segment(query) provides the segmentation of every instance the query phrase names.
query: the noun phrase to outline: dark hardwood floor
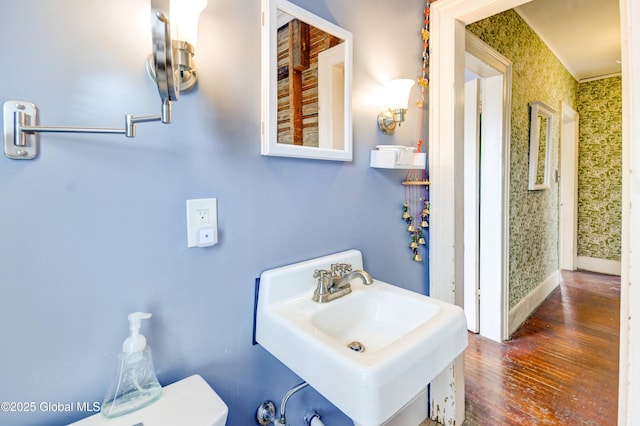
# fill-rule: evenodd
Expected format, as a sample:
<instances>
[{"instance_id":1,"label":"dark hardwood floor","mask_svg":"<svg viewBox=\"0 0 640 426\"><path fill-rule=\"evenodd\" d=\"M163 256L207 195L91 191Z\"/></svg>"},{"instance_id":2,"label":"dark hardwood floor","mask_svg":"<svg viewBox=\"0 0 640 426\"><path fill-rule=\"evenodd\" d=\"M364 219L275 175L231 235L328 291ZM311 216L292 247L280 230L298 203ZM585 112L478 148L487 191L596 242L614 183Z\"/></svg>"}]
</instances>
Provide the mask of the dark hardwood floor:
<instances>
[{"instance_id":1,"label":"dark hardwood floor","mask_svg":"<svg viewBox=\"0 0 640 426\"><path fill-rule=\"evenodd\" d=\"M465 353L465 426L488 425L617 425L620 277L580 272L562 272L563 281L513 336L511 340L500 344L474 334L469 334L469 345ZM436 424L425 421L422 426Z\"/></svg>"}]
</instances>

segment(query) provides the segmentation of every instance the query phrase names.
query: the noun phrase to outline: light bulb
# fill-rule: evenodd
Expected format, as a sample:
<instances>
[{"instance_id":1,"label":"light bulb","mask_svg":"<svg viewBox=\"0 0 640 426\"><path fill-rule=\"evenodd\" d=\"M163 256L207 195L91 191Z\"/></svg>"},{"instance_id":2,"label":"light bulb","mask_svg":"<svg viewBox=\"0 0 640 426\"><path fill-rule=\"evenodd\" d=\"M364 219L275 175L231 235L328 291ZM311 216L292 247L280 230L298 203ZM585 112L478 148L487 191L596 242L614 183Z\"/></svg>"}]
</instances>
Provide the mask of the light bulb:
<instances>
[{"instance_id":1,"label":"light bulb","mask_svg":"<svg viewBox=\"0 0 640 426\"><path fill-rule=\"evenodd\" d=\"M398 79L389 81L384 85L387 92L388 100L388 106L391 111L401 109L406 110L408 107L409 95L411 89L415 83L414 80L408 79Z\"/></svg>"},{"instance_id":2,"label":"light bulb","mask_svg":"<svg viewBox=\"0 0 640 426\"><path fill-rule=\"evenodd\" d=\"M198 25L198 21L201 13L207 5L207 0L170 0L170 14L171 40L186 41L195 48L197 40Z\"/></svg>"}]
</instances>

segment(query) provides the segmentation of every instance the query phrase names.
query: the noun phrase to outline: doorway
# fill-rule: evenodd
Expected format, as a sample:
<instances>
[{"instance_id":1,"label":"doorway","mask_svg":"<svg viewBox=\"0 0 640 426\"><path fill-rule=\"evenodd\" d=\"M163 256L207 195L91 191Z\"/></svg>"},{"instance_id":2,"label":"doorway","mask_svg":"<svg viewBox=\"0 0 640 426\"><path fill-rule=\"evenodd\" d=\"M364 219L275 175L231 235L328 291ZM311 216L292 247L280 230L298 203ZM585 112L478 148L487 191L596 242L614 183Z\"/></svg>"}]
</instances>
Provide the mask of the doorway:
<instances>
[{"instance_id":1,"label":"doorway","mask_svg":"<svg viewBox=\"0 0 640 426\"><path fill-rule=\"evenodd\" d=\"M509 149L510 143L511 62L471 33L466 31L465 42L465 56L464 147L464 239L463 304L469 330L495 341L500 342L507 339L509 327L508 286Z\"/></svg>"},{"instance_id":2,"label":"doorway","mask_svg":"<svg viewBox=\"0 0 640 426\"><path fill-rule=\"evenodd\" d=\"M559 190L560 204L560 237L559 241L560 249L560 269L572 271L576 269L577 249L577 213L578 205L577 198L578 177L577 173L578 167L578 138L579 120L578 113L563 101L561 109L560 164L560 185Z\"/></svg>"},{"instance_id":3,"label":"doorway","mask_svg":"<svg viewBox=\"0 0 640 426\"><path fill-rule=\"evenodd\" d=\"M433 205L440 206L431 212L430 246L439 248L432 251L430 262L430 295L453 303L456 293L455 286L461 276L461 262L457 262L462 244L462 218L451 214L462 204L462 123L463 107L462 102L464 63L464 33L465 23L471 23L527 2L527 0L492 0L480 3L455 1L433 2L431 13L432 50L430 68L430 80L436 82L430 86L429 97L430 106L429 111L429 167L431 174L440 177L430 186L430 197ZM631 0L620 0L623 38L622 59L624 77L628 83L623 92L623 107L629 119L623 122L623 241L621 300L621 343L619 419L622 425L626 420L640 417L638 405L628 404L640 395L640 386L627 378L636 376L639 347L629 344L629 336L638 328L639 320L629 315L632 307L640 306L640 292L633 292L629 283L640 280L640 268L631 268L631 265L640 263L640 239L632 239L630 230L639 225L639 215L632 215L632 206L640 205L640 192L636 187L638 183L631 178L632 166L640 164L640 150L630 142L640 133L640 128L633 124L640 122L640 109L637 104L640 99L640 86L635 79L640 77L640 67L632 59L633 48L640 44L640 34L631 24L634 19L640 19L640 7ZM432 393L448 395L446 385L432 387Z\"/></svg>"}]
</instances>

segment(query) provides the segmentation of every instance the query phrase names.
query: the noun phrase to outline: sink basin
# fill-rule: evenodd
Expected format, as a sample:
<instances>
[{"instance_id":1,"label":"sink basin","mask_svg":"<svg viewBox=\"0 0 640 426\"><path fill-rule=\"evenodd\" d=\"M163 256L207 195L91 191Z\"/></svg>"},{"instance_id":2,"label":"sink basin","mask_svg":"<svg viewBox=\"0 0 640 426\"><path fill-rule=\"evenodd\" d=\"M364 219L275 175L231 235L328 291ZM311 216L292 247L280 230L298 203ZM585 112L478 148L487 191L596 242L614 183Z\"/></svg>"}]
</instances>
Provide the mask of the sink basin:
<instances>
[{"instance_id":1,"label":"sink basin","mask_svg":"<svg viewBox=\"0 0 640 426\"><path fill-rule=\"evenodd\" d=\"M313 276L314 269L329 269L332 263L350 263L355 271L363 266L361 253L355 249L266 271L261 275L256 313L256 341L359 425L376 426L383 424L416 396L466 348L467 342L466 322L463 311L459 307L377 280L367 287L358 278L351 281L352 293L327 303L312 302L312 297L317 281Z\"/></svg>"},{"instance_id":2,"label":"sink basin","mask_svg":"<svg viewBox=\"0 0 640 426\"><path fill-rule=\"evenodd\" d=\"M382 350L395 342L432 318L438 313L438 304L425 303L424 298L415 298L412 293L397 292L387 284L379 282L371 287L358 286L357 290L348 297L344 297L319 309L315 309L310 318L312 325L332 339L334 344L345 346L354 341L362 343L364 348L361 352L373 353ZM315 306L308 307L303 299L297 308L306 309L311 309Z\"/></svg>"}]
</instances>

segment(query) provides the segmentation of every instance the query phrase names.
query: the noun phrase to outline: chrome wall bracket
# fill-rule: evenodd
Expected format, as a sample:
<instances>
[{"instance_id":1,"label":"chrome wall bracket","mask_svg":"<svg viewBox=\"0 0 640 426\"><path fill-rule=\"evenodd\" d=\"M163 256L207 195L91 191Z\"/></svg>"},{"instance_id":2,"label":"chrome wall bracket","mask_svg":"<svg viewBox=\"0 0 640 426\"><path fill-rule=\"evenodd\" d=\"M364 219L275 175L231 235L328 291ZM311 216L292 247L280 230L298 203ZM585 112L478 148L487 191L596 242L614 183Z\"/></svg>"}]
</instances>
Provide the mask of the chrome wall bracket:
<instances>
[{"instance_id":1,"label":"chrome wall bracket","mask_svg":"<svg viewBox=\"0 0 640 426\"><path fill-rule=\"evenodd\" d=\"M38 134L20 134L16 143L15 121L17 116L21 116L24 123L31 125L37 124L37 109L36 105L28 102L18 101L8 101L4 103L4 121L3 125L4 133L4 153L8 158L17 159L32 159L37 156L39 149L39 139Z\"/></svg>"},{"instance_id":2,"label":"chrome wall bracket","mask_svg":"<svg viewBox=\"0 0 640 426\"><path fill-rule=\"evenodd\" d=\"M172 117L171 100L163 100L161 115L147 116L137 116L130 114L125 115L125 126L121 128L93 127L49 126L38 126L37 106L31 102L16 100L9 100L4 103L3 113L4 125L4 152L7 157L13 159L34 159L39 153L39 133L76 133L109 134L121 134L131 138L136 137L136 123L160 121L164 123L171 123Z\"/></svg>"}]
</instances>

